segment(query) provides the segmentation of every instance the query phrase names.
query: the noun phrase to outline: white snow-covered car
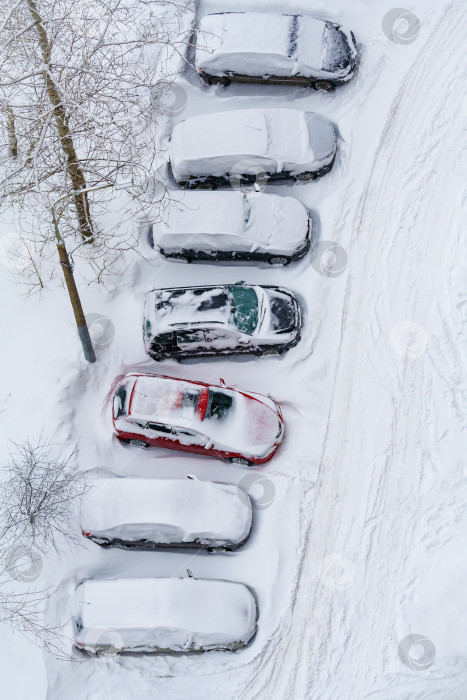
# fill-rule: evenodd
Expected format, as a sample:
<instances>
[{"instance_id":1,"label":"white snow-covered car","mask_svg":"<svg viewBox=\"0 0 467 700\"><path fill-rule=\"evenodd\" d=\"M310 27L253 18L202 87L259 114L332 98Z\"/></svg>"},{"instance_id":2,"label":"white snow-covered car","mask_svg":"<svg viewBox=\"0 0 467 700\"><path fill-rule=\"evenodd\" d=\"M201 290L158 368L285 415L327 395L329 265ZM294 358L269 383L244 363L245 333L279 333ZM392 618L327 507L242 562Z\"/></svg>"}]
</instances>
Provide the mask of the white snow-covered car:
<instances>
[{"instance_id":1,"label":"white snow-covered car","mask_svg":"<svg viewBox=\"0 0 467 700\"><path fill-rule=\"evenodd\" d=\"M189 262L214 260L219 261L244 261L248 262L263 261L274 265L287 264L304 256L309 248L312 229L311 219L303 204L294 198L262 193L184 191L180 193L169 208L163 221L152 224L153 247L167 258L185 260Z\"/></svg>"},{"instance_id":2,"label":"white snow-covered car","mask_svg":"<svg viewBox=\"0 0 467 700\"><path fill-rule=\"evenodd\" d=\"M148 652L157 653L180 652L200 652L212 650L236 651L247 645L256 632L257 609L256 602L251 592L243 584L227 581L187 578L142 578L103 580L89 579L81 582L75 589L73 602L74 644L79 648L92 653Z\"/></svg>"},{"instance_id":3,"label":"white snow-covered car","mask_svg":"<svg viewBox=\"0 0 467 700\"><path fill-rule=\"evenodd\" d=\"M292 109L270 108L225 111L193 117L178 123L173 130L170 147L170 164L175 181L183 188L215 189L220 186L231 186L238 189L244 185L253 184L260 179L262 183L289 180L312 180L330 171L334 162L337 146L337 138L333 125L324 117L316 113Z\"/></svg>"},{"instance_id":4,"label":"white snow-covered car","mask_svg":"<svg viewBox=\"0 0 467 700\"><path fill-rule=\"evenodd\" d=\"M211 550L232 550L244 543L249 536L252 520L252 510L250 498L243 490L232 484L203 481L195 478L177 479L167 479L120 477L109 472L106 476L97 476L90 480L90 487L83 500L81 508L81 527L84 536L103 546L111 545L132 548L199 547Z\"/></svg>"},{"instance_id":5,"label":"white snow-covered car","mask_svg":"<svg viewBox=\"0 0 467 700\"><path fill-rule=\"evenodd\" d=\"M355 38L352 32L337 24L308 15L252 12L227 12L206 15L200 21L195 58L195 66L200 76L207 84L218 83L226 85L233 81L249 83L290 84L330 90L350 79L355 68L357 52Z\"/></svg>"},{"instance_id":6,"label":"white snow-covered car","mask_svg":"<svg viewBox=\"0 0 467 700\"><path fill-rule=\"evenodd\" d=\"M301 328L301 309L297 298L289 289L267 285L248 285L238 282L237 284L200 287L182 287L151 290L145 297L143 331L146 351L156 360L167 358L180 359L190 357L232 354L251 354L262 355L270 353L281 354L299 343Z\"/></svg>"}]
</instances>

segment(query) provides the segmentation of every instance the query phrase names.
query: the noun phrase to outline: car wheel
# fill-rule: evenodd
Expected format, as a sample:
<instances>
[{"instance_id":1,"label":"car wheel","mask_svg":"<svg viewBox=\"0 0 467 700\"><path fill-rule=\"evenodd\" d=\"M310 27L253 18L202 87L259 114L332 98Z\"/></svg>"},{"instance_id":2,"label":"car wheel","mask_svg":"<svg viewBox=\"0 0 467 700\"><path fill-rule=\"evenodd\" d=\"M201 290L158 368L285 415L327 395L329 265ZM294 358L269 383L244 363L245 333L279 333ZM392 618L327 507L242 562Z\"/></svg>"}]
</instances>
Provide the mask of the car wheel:
<instances>
[{"instance_id":1,"label":"car wheel","mask_svg":"<svg viewBox=\"0 0 467 700\"><path fill-rule=\"evenodd\" d=\"M142 440L134 439L130 439L126 442L131 445L136 446L134 447L144 448L144 449L149 447L148 443Z\"/></svg>"},{"instance_id":2,"label":"car wheel","mask_svg":"<svg viewBox=\"0 0 467 700\"><path fill-rule=\"evenodd\" d=\"M315 179L315 173L306 172L305 173L301 173L297 175L295 179L298 181L309 181Z\"/></svg>"},{"instance_id":3,"label":"car wheel","mask_svg":"<svg viewBox=\"0 0 467 700\"><path fill-rule=\"evenodd\" d=\"M284 256L271 256L268 260L269 265L277 266L283 266L287 265L290 261L290 259Z\"/></svg>"},{"instance_id":4,"label":"car wheel","mask_svg":"<svg viewBox=\"0 0 467 700\"><path fill-rule=\"evenodd\" d=\"M247 458L231 457L233 458L228 458L228 461L233 464L239 464L247 466L252 466L254 463L249 460L245 459Z\"/></svg>"},{"instance_id":5,"label":"car wheel","mask_svg":"<svg viewBox=\"0 0 467 700\"><path fill-rule=\"evenodd\" d=\"M197 189L206 190L213 190L217 189L217 185L212 179L208 178L207 180L201 181L196 182L196 187Z\"/></svg>"},{"instance_id":6,"label":"car wheel","mask_svg":"<svg viewBox=\"0 0 467 700\"><path fill-rule=\"evenodd\" d=\"M333 82L325 80L318 80L313 83L313 87L318 90L324 90L329 92L333 92L335 89L335 85Z\"/></svg>"}]
</instances>

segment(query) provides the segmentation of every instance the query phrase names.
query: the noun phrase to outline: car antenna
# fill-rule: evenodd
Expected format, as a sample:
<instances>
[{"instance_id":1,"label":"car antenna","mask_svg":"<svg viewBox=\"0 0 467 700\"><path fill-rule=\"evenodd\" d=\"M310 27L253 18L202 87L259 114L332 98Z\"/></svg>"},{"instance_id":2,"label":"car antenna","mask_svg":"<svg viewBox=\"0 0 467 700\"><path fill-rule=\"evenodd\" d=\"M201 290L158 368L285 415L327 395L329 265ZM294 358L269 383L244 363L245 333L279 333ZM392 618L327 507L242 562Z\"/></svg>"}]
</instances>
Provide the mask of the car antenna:
<instances>
[{"instance_id":1,"label":"car antenna","mask_svg":"<svg viewBox=\"0 0 467 700\"><path fill-rule=\"evenodd\" d=\"M187 571L188 577L193 578L194 578L194 577L191 570L187 568Z\"/></svg>"}]
</instances>

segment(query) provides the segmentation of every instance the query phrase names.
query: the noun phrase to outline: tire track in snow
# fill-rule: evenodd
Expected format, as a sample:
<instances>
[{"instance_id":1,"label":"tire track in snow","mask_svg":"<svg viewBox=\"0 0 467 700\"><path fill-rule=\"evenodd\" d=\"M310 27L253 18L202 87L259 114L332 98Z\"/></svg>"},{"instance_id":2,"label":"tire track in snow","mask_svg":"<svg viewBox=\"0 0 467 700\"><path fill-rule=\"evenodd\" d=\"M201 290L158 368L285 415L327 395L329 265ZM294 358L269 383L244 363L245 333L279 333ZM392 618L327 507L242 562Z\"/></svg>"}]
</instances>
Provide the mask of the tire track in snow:
<instances>
[{"instance_id":1,"label":"tire track in snow","mask_svg":"<svg viewBox=\"0 0 467 700\"><path fill-rule=\"evenodd\" d=\"M453 89L447 82L451 46L461 39L467 18L464 7L451 5L419 54L393 104L363 195L355 229L353 252L366 253L357 260L349 280L342 320L342 341L321 471L322 479L316 502L316 514L311 528L292 625L282 631L282 642L275 648L273 673L258 672L270 678L269 697L343 698L363 697L383 674L389 658L397 655L397 641L385 628L390 628L396 584L375 590L405 564L417 514L416 495L424 467L416 447L417 422L423 407L427 368L423 361L396 361L387 345L380 348L372 337L386 327L386 344L388 327L383 313L373 307L375 291L380 304L386 300L386 315L403 290L405 317L414 319L417 312L431 313L431 306L424 310L417 280L421 269L434 276L421 290L427 294L443 274L443 266L436 261L447 255L433 222L438 226L446 192L436 187L437 179L425 183L419 176L420 168L431 166L431 176L438 168L438 177L449 181L453 137L442 115L430 109L429 86L437 85L436 103L444 109L453 101ZM384 393L385 446L379 452L375 443L362 450L371 457L362 470L358 462L361 447L351 443L366 422L377 430L372 407L364 407L365 391L369 386L367 359L361 351L365 345L379 354L372 360L378 374L373 380L393 389ZM355 588L333 594L318 584L317 569L323 556L337 547L355 555L357 574ZM352 492L352 479L358 479L368 503L363 521L351 522L342 507L346 496L344 486ZM428 247L421 238L415 247L402 218L410 214L411 202L421 198L425 211L417 211L425 225L413 229L421 236L426 236ZM372 230L371 224L382 211L399 222L378 232ZM257 681L242 697L264 697L265 686ZM384 550L392 531L395 535L392 547L379 562L374 550ZM354 473L346 473L345 455L354 449L355 459L349 463ZM391 266L391 259L408 261L403 272ZM365 330L358 345L351 327ZM350 377L363 378L363 386L355 390ZM414 141L418 147L415 165L406 160L412 156ZM376 601L373 611L365 610L365 599ZM441 134L447 140L444 152L438 147ZM415 462L418 468L412 472L406 468ZM367 652L370 637L375 648ZM364 510L356 499L355 510ZM362 600L355 600L356 587ZM341 518L349 532L342 531ZM398 216L396 205L404 207ZM426 139L431 149L423 148Z\"/></svg>"}]
</instances>

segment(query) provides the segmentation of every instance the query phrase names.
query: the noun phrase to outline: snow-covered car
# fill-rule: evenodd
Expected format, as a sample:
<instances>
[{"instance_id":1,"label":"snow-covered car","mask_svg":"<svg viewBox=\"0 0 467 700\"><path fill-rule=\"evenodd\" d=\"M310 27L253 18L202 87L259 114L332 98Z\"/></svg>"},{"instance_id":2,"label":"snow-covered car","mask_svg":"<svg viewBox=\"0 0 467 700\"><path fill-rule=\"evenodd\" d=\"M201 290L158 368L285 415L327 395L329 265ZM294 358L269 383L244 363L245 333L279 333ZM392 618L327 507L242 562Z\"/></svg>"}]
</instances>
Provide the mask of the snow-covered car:
<instances>
[{"instance_id":1,"label":"snow-covered car","mask_svg":"<svg viewBox=\"0 0 467 700\"><path fill-rule=\"evenodd\" d=\"M298 14L281 14L254 12L227 12L206 15L200 22L195 57L195 66L202 79L208 84L217 83L227 85L232 81L250 83L290 84L330 90L350 79L355 67L357 52L355 38L352 32L337 24L308 15Z\"/></svg>"},{"instance_id":2,"label":"snow-covered car","mask_svg":"<svg viewBox=\"0 0 467 700\"><path fill-rule=\"evenodd\" d=\"M247 645L256 632L257 609L256 602L252 594L244 584L228 581L187 578L154 578L90 579L80 582L74 591L73 606L74 643L78 648L95 654L129 652L165 653L172 652L199 652L213 650L235 651Z\"/></svg>"},{"instance_id":3,"label":"snow-covered car","mask_svg":"<svg viewBox=\"0 0 467 700\"><path fill-rule=\"evenodd\" d=\"M251 465L264 463L274 455L284 436L284 424L280 408L271 398L255 393L242 391L227 387L157 375L131 373L120 379L113 396L112 414L115 433L121 441L140 447L152 445L215 457L231 462Z\"/></svg>"},{"instance_id":4,"label":"snow-covered car","mask_svg":"<svg viewBox=\"0 0 467 700\"><path fill-rule=\"evenodd\" d=\"M183 188L215 189L220 186L231 186L235 188L260 181L309 180L314 179L330 171L335 159L337 144L336 133L332 124L324 117L316 113L284 108L257 109L220 112L193 117L179 123L174 127L170 145L170 164L175 181Z\"/></svg>"},{"instance_id":5,"label":"snow-covered car","mask_svg":"<svg viewBox=\"0 0 467 700\"><path fill-rule=\"evenodd\" d=\"M250 498L243 490L232 484L204 481L194 478L170 479L121 477L111 473L104 477L99 476L92 479L81 506L81 527L84 536L103 546L111 545L132 548L199 547L211 550L232 550L244 543L249 536L252 520L252 510Z\"/></svg>"},{"instance_id":6,"label":"snow-covered car","mask_svg":"<svg viewBox=\"0 0 467 700\"><path fill-rule=\"evenodd\" d=\"M298 343L301 329L301 314L299 302L291 291L282 287L239 284L199 287L182 287L151 290L145 297L143 331L146 352L157 361L166 358L178 358L230 354L281 354Z\"/></svg>"},{"instance_id":7,"label":"snow-covered car","mask_svg":"<svg viewBox=\"0 0 467 700\"><path fill-rule=\"evenodd\" d=\"M153 224L152 229L153 245L164 257L185 260L190 262L215 260L255 262L264 261L274 265L287 264L304 256L309 249L312 226L311 218L302 203L294 198L262 193L184 191L179 193L176 201L168 208L164 220Z\"/></svg>"}]
</instances>

